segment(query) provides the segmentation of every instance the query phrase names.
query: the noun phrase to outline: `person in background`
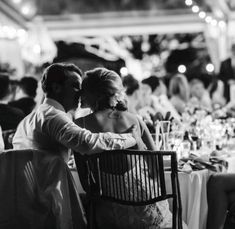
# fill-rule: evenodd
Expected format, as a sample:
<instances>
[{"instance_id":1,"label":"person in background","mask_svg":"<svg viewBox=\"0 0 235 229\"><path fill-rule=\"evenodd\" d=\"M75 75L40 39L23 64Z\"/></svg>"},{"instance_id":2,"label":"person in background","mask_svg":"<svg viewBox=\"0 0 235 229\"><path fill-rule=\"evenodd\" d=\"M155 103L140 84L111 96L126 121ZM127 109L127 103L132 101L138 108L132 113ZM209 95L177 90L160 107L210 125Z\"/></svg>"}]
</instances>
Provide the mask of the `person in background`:
<instances>
[{"instance_id":1,"label":"person in background","mask_svg":"<svg viewBox=\"0 0 235 229\"><path fill-rule=\"evenodd\" d=\"M22 110L13 107L8 104L12 97L11 90L9 75L1 73L0 76L0 125L3 131L8 130L16 129L19 123L25 116L25 115Z\"/></svg>"},{"instance_id":2,"label":"person in background","mask_svg":"<svg viewBox=\"0 0 235 229\"><path fill-rule=\"evenodd\" d=\"M17 129L13 139L13 149L37 149L52 152L62 157L66 161L68 161L70 155L68 149L71 149L82 154L87 153L93 153L108 149L117 149L128 148L140 142L135 132L123 134L103 133L92 133L88 130L78 127L70 118L66 113L67 112L72 109L76 109L78 105L78 101L81 93L81 79L82 73L80 69L73 64L57 63L51 65L44 71L41 82L42 87L45 94L45 100L41 105L22 120ZM136 140L133 135L137 138Z\"/></svg>"},{"instance_id":3,"label":"person in background","mask_svg":"<svg viewBox=\"0 0 235 229\"><path fill-rule=\"evenodd\" d=\"M190 86L190 102L194 104L196 104L201 107L203 107L209 110L213 109L212 108L212 105L210 97L208 92L205 87L203 83L200 79L195 78L191 80L189 84Z\"/></svg>"},{"instance_id":4,"label":"person in background","mask_svg":"<svg viewBox=\"0 0 235 229\"><path fill-rule=\"evenodd\" d=\"M182 114L184 111L187 104L189 100L190 91L188 81L186 77L184 75L180 74L175 74L170 80L169 85L169 89L170 101L175 108L179 114Z\"/></svg>"},{"instance_id":5,"label":"person in background","mask_svg":"<svg viewBox=\"0 0 235 229\"><path fill-rule=\"evenodd\" d=\"M130 125L137 125L138 129L138 133L148 150L155 150L156 148L152 138L145 123L136 115L128 111L125 98L125 90L123 86L122 81L119 75L113 71L103 68L98 68L86 72L82 84L82 104L90 107L93 112L89 115L75 121L80 127L85 128L93 132L108 132L123 133ZM126 206L114 203L107 203L102 201L96 204L96 212L98 227L101 228L131 228L150 228L171 227L171 214L168 203L167 201L162 201L155 204L140 207ZM136 184L145 185L141 180L144 180L144 175L140 174L140 180L136 180ZM133 88L138 88L137 84L129 75L128 79L133 83ZM133 165L131 169L137 172L138 170L136 165ZM127 180L130 175L132 174L127 171L125 174ZM145 166L142 160L137 165ZM147 193L149 188L145 187ZM139 146L138 149L142 149ZM124 83L127 79L126 77Z\"/></svg>"},{"instance_id":6,"label":"person in background","mask_svg":"<svg viewBox=\"0 0 235 229\"><path fill-rule=\"evenodd\" d=\"M36 79L32 77L24 77L20 80L18 90L14 101L9 102L9 105L20 109L27 115L33 110L36 104L35 100L33 99L35 98L37 89L38 83Z\"/></svg>"},{"instance_id":7,"label":"person in background","mask_svg":"<svg viewBox=\"0 0 235 229\"><path fill-rule=\"evenodd\" d=\"M208 208L207 225L207 229L222 229L227 228L224 225L226 221L226 217L230 214L232 213L234 216L235 208L235 174L232 173L228 174L220 173L216 173L212 175L211 175L209 180L207 184L207 194ZM234 225L230 228L234 228Z\"/></svg>"},{"instance_id":8,"label":"person in background","mask_svg":"<svg viewBox=\"0 0 235 229\"><path fill-rule=\"evenodd\" d=\"M141 94L138 109L138 113L143 119L147 125L149 127L154 126L153 119L154 115L157 113L156 109L152 106L152 95L151 88L146 84L140 83L140 90ZM158 111L161 111L161 113L164 113L159 106L159 107ZM152 129L151 132L153 131Z\"/></svg>"},{"instance_id":9,"label":"person in background","mask_svg":"<svg viewBox=\"0 0 235 229\"><path fill-rule=\"evenodd\" d=\"M153 123L151 116L152 115L156 114L155 113L154 109L147 105L147 102L151 101L148 95L150 95L151 94L150 89L147 85L142 84L136 79L131 75L129 74L122 79L126 94L128 111L138 116L150 127L154 124Z\"/></svg>"},{"instance_id":10,"label":"person in background","mask_svg":"<svg viewBox=\"0 0 235 229\"><path fill-rule=\"evenodd\" d=\"M209 93L211 100L213 109L214 108L220 108L225 106L226 102L226 98L224 96L224 82L222 80L218 79L213 79L208 88Z\"/></svg>"},{"instance_id":11,"label":"person in background","mask_svg":"<svg viewBox=\"0 0 235 229\"><path fill-rule=\"evenodd\" d=\"M224 84L224 98L225 98L227 103L231 100L230 95L230 84L235 82L235 44L232 44L231 48L231 52L230 52L228 57L221 62L220 69L218 77Z\"/></svg>"},{"instance_id":12,"label":"person in background","mask_svg":"<svg viewBox=\"0 0 235 229\"><path fill-rule=\"evenodd\" d=\"M157 77L155 76L151 76L147 78L143 80L142 79L142 84L148 85L151 89L152 93L150 101L151 101L151 106L156 112L160 112L164 117L168 111L169 112L170 112L172 117L179 121L180 120L180 116L174 107L169 100L167 96L167 89L163 81Z\"/></svg>"},{"instance_id":13,"label":"person in background","mask_svg":"<svg viewBox=\"0 0 235 229\"><path fill-rule=\"evenodd\" d=\"M140 102L142 100L141 96L141 92L140 85L137 79L135 79L133 75L130 74L124 77L123 77L122 81L126 91L125 90L127 97L127 102L128 110L129 112L137 114L138 113L137 110L141 107Z\"/></svg>"}]
</instances>

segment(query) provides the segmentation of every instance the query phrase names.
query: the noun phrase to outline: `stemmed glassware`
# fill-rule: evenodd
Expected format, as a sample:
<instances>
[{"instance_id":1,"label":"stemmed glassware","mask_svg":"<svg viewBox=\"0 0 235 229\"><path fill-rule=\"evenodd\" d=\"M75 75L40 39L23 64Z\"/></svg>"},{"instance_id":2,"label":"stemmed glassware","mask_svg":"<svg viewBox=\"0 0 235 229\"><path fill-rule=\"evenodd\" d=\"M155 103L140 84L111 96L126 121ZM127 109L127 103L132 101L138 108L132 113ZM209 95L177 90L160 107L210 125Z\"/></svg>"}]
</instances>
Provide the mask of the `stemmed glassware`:
<instances>
[{"instance_id":1,"label":"stemmed glassware","mask_svg":"<svg viewBox=\"0 0 235 229\"><path fill-rule=\"evenodd\" d=\"M169 149L168 138L169 138L170 126L171 122L169 121L157 121L156 125L155 129L156 128L156 145L159 151L160 150L167 150Z\"/></svg>"}]
</instances>

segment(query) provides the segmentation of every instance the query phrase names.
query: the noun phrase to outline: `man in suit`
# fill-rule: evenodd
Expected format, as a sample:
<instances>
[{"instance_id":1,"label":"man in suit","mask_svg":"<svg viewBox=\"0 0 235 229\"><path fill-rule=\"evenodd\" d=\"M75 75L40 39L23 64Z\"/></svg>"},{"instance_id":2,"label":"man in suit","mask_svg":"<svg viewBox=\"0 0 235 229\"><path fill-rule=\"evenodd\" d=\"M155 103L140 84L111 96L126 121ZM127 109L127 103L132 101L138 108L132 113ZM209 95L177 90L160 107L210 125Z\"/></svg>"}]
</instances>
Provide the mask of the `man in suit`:
<instances>
[{"instance_id":1,"label":"man in suit","mask_svg":"<svg viewBox=\"0 0 235 229\"><path fill-rule=\"evenodd\" d=\"M231 56L226 59L223 61L221 63L219 77L224 83L224 96L229 103L230 99L230 82L235 80L235 44L233 44L231 50Z\"/></svg>"}]
</instances>

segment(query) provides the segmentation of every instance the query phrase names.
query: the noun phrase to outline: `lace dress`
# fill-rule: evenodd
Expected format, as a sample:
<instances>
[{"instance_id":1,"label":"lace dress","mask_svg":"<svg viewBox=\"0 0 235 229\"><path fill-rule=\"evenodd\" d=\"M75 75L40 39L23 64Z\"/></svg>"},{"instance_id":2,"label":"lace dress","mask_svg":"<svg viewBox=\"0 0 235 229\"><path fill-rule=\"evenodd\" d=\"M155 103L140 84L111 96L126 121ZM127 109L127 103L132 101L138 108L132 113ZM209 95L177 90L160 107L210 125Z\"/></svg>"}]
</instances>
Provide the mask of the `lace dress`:
<instances>
[{"instance_id":1,"label":"lace dress","mask_svg":"<svg viewBox=\"0 0 235 229\"><path fill-rule=\"evenodd\" d=\"M96 211L97 221L98 227L104 229L108 228L117 229L155 229L168 227L172 227L172 214L169 209L169 205L167 199L156 203L145 206L129 206L113 203L103 201L97 202ZM150 196L153 191L149 190L149 186L145 186L145 176L144 169L148 169L145 161L141 159L140 163L138 162L138 166L135 166L132 170L125 173L125 183L120 184L123 186L120 190L129 189L129 185L131 186L130 190L134 190L131 194L135 199L139 198L137 194L140 186L143 188L146 193L144 195ZM135 180L131 179L130 177L132 173L133 172L137 175ZM154 180L151 180L151 189L153 189ZM128 179L133 181L130 185L128 182ZM110 175L110 179L113 179L113 175ZM112 187L108 187L107 189L111 189L112 192Z\"/></svg>"}]
</instances>

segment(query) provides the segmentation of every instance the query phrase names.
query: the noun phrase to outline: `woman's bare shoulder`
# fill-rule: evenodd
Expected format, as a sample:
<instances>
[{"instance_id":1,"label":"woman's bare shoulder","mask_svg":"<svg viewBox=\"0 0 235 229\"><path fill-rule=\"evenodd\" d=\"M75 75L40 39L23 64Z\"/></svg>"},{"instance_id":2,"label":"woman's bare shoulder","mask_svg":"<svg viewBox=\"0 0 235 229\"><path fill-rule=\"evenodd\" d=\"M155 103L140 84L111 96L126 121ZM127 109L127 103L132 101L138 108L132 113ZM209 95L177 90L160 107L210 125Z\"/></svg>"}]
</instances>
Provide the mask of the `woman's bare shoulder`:
<instances>
[{"instance_id":1,"label":"woman's bare shoulder","mask_svg":"<svg viewBox=\"0 0 235 229\"><path fill-rule=\"evenodd\" d=\"M138 115L136 114L134 114L128 111L125 111L121 112L124 118L125 117L129 119L134 121L138 121Z\"/></svg>"}]
</instances>

